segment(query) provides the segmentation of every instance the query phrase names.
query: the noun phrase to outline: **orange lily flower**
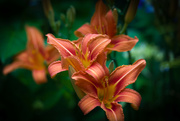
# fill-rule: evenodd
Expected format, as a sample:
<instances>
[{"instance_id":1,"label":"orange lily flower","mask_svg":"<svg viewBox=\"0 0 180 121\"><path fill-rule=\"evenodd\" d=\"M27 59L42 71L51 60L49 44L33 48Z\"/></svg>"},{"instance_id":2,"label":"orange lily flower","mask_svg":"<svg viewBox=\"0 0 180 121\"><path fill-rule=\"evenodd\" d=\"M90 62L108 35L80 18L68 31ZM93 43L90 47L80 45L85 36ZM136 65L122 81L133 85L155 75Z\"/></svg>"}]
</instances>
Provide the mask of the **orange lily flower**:
<instances>
[{"instance_id":1,"label":"orange lily flower","mask_svg":"<svg viewBox=\"0 0 180 121\"><path fill-rule=\"evenodd\" d=\"M15 61L8 65L3 69L3 72L5 75L11 72L16 69L21 68L32 70L32 75L34 79L37 84L45 83L47 81L46 74L46 66L44 63L45 60L47 64L48 64L55 60L59 58L59 54L58 52L53 46L49 45L45 47L44 46L44 41L43 37L41 33L38 29L34 27L26 26L27 37L28 39L26 50L22 52L15 56Z\"/></svg>"},{"instance_id":2,"label":"orange lily flower","mask_svg":"<svg viewBox=\"0 0 180 121\"><path fill-rule=\"evenodd\" d=\"M84 71L91 66L91 64L95 61L99 62L100 64L105 66L106 54L104 53L102 53L107 45L110 43L110 39L106 35L94 34L88 34L83 38L81 38L77 41L73 41L75 42L66 39L62 39L56 38L51 34L47 34L46 36L48 37L48 43L54 46L59 52L61 56L61 61L56 61L50 64L48 68L49 74L50 72L51 77L55 76L59 72L68 70L70 64L75 70L76 71Z\"/></svg>"},{"instance_id":3,"label":"orange lily flower","mask_svg":"<svg viewBox=\"0 0 180 121\"><path fill-rule=\"evenodd\" d=\"M124 116L122 106L117 102L126 102L130 103L133 108L137 110L139 106L141 101L141 97L139 93L132 89L124 88L127 86L135 82L137 78L140 73L144 68L146 64L146 60L140 59L133 64L131 65L126 65L118 67L110 74L106 74L103 67L99 64L97 63L93 63L89 70L88 69L85 73L83 72L79 72L75 73L72 75L72 79L76 80L75 84L84 92L87 94L83 97L78 104L82 111L83 111L84 115L88 113L96 107L99 106L106 112L107 118L111 121L122 121L124 120Z\"/></svg>"},{"instance_id":4,"label":"orange lily flower","mask_svg":"<svg viewBox=\"0 0 180 121\"><path fill-rule=\"evenodd\" d=\"M132 38L126 35L116 35L117 31L117 27L116 29L117 23L117 16L113 15L112 9L108 11L106 5L101 1L103 0L99 0L96 5L96 9L94 14L91 20L90 24L87 23L83 25L73 33L78 37L82 37L85 36L85 35L90 33L95 34L105 34L109 36L111 40L111 42L107 47L106 49L109 51L113 50L114 51L122 52L131 50L135 45L138 41L138 37Z\"/></svg>"}]
</instances>

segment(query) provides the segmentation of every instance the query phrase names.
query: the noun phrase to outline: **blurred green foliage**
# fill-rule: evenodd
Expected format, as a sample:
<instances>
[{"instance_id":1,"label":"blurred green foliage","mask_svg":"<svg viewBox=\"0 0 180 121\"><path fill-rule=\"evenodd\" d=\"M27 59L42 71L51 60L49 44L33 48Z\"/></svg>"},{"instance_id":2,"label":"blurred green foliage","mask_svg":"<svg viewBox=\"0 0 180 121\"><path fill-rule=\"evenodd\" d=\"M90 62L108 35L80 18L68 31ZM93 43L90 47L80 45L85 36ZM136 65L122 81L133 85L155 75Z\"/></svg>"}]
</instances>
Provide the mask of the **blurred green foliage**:
<instances>
[{"instance_id":1,"label":"blurred green foliage","mask_svg":"<svg viewBox=\"0 0 180 121\"><path fill-rule=\"evenodd\" d=\"M99 107L84 116L82 112L77 105L79 100L73 89L67 72L59 73L53 80L48 74L48 82L39 86L34 82L30 70L18 69L14 71L6 76L2 75L2 70L5 66L13 61L13 56L25 49L27 38L25 30L25 25L29 25L37 27L43 34L46 42L46 37L44 36L48 33L53 33L53 31L46 17L45 17L41 0L20 0L16 1L10 0L0 0L0 7L1 14L0 25L1 41L0 48L0 66L1 70L0 77L0 121L37 121L35 120L52 121L102 121L107 120L104 112ZM130 121L134 120L139 121L170 121L168 120L178 121L180 112L179 110L180 106L180 84L178 76L179 76L180 68L179 49L173 49L180 44L180 39L176 37L179 31L175 29L171 29L170 33L161 28L174 28L174 25L168 23L172 23L180 25L179 18L175 17L162 23L156 11L163 10L162 4L167 5L170 1L166 0L161 2L162 6L152 0L140 0L140 2L135 19L130 23L126 31L128 35L132 37L137 36L139 40L138 44L131 50L131 60L129 60L129 56L127 52L118 53L113 51L107 61L107 66L111 61L112 59L117 61L116 66L125 65L129 64L129 61L134 62L138 59L143 58L147 61L147 65L138 78L135 84L131 85L130 88L133 88L141 94L142 98L140 109L138 111L134 111L128 103L123 106L125 117L125 121ZM65 27L66 25L61 20L61 25L57 36L63 38L67 38L71 40L75 40L78 38L72 33L83 24L90 21L94 11L96 0L51 0L52 5L54 12L56 21L61 19L60 15L63 14L65 15L68 8L73 5L76 11L75 21L70 30ZM119 24L123 23L122 18L126 10L128 1L124 0L114 0L115 7L119 8ZM163 14L164 18L168 18L164 12Z\"/></svg>"}]
</instances>

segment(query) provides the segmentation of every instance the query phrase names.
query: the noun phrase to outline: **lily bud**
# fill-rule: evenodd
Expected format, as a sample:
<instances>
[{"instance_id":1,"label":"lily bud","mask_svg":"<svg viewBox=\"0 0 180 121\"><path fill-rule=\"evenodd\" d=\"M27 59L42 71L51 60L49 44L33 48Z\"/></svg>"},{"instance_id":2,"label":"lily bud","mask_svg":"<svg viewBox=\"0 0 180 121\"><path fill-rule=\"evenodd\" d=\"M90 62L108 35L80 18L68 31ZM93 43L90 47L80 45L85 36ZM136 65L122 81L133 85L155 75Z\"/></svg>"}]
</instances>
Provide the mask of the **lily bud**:
<instances>
[{"instance_id":1,"label":"lily bud","mask_svg":"<svg viewBox=\"0 0 180 121\"><path fill-rule=\"evenodd\" d=\"M42 0L43 4L43 5L45 16L49 19L52 17L54 17L54 13L50 0Z\"/></svg>"},{"instance_id":2,"label":"lily bud","mask_svg":"<svg viewBox=\"0 0 180 121\"><path fill-rule=\"evenodd\" d=\"M125 16L125 23L129 24L134 18L136 13L139 2L139 0L130 0L130 3Z\"/></svg>"},{"instance_id":3,"label":"lily bud","mask_svg":"<svg viewBox=\"0 0 180 121\"><path fill-rule=\"evenodd\" d=\"M74 22L75 18L75 8L72 6L71 5L69 9L68 9L66 14L68 22L68 27L71 27Z\"/></svg>"},{"instance_id":4,"label":"lily bud","mask_svg":"<svg viewBox=\"0 0 180 121\"><path fill-rule=\"evenodd\" d=\"M70 65L69 68L68 73L69 71L69 76L71 80L72 85L78 97L81 99L85 96L85 94L79 87L75 85L75 80L70 77L72 76L74 72L76 72L74 68Z\"/></svg>"},{"instance_id":5,"label":"lily bud","mask_svg":"<svg viewBox=\"0 0 180 121\"><path fill-rule=\"evenodd\" d=\"M112 73L114 68L114 61L112 60L109 65L108 67L109 71L109 73Z\"/></svg>"},{"instance_id":6,"label":"lily bud","mask_svg":"<svg viewBox=\"0 0 180 121\"><path fill-rule=\"evenodd\" d=\"M61 12L60 17L61 21L64 23L66 23L66 16L62 13Z\"/></svg>"}]
</instances>

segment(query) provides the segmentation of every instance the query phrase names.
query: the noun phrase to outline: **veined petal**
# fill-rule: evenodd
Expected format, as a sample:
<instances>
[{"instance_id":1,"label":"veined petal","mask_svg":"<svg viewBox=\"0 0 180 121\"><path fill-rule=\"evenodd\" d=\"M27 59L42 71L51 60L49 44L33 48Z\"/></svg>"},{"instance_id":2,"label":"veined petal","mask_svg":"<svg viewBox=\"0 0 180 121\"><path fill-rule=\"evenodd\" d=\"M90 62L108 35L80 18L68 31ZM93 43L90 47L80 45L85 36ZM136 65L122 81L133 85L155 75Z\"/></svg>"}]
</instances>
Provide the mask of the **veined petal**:
<instances>
[{"instance_id":1,"label":"veined petal","mask_svg":"<svg viewBox=\"0 0 180 121\"><path fill-rule=\"evenodd\" d=\"M46 70L44 69L40 70L33 70L32 73L34 79L37 84L41 84L47 82L46 74Z\"/></svg>"},{"instance_id":2,"label":"veined petal","mask_svg":"<svg viewBox=\"0 0 180 121\"><path fill-rule=\"evenodd\" d=\"M109 85L114 86L115 89L116 87L115 93L114 95L118 94L121 90L123 90L126 86L135 82L137 78L141 71L145 68L146 64L146 61L144 59L140 59L136 61L133 65L121 66L115 69L111 74L109 78Z\"/></svg>"},{"instance_id":3,"label":"veined petal","mask_svg":"<svg viewBox=\"0 0 180 121\"><path fill-rule=\"evenodd\" d=\"M84 115L85 115L95 108L96 107L101 105L101 104L98 99L95 98L91 96L87 95L85 96L83 96L85 97L81 99L78 104L82 111L83 111Z\"/></svg>"},{"instance_id":4,"label":"veined petal","mask_svg":"<svg viewBox=\"0 0 180 121\"><path fill-rule=\"evenodd\" d=\"M126 35L116 35L118 36L113 36L115 37L111 38L111 43L107 46L107 50L111 50L121 52L128 51L132 49L136 44L138 42L138 38L136 38L138 37L132 38Z\"/></svg>"},{"instance_id":5,"label":"veined petal","mask_svg":"<svg viewBox=\"0 0 180 121\"><path fill-rule=\"evenodd\" d=\"M100 36L102 35L99 34L89 34L85 35L86 36L82 39L82 43L81 48L84 55L86 54L88 47L88 43L94 39L95 39ZM89 54L89 53L88 52L88 54Z\"/></svg>"},{"instance_id":6,"label":"veined petal","mask_svg":"<svg viewBox=\"0 0 180 121\"><path fill-rule=\"evenodd\" d=\"M82 72L77 72L72 75L72 79L77 80L75 81L75 85L77 85L81 90L87 94L89 94L89 95L97 97L97 88L103 87L102 86L99 81L95 80L93 77L86 73Z\"/></svg>"},{"instance_id":7,"label":"veined petal","mask_svg":"<svg viewBox=\"0 0 180 121\"><path fill-rule=\"evenodd\" d=\"M93 77L98 81L100 81L105 75L106 77L106 74L103 67L97 62L94 62L86 71L87 73Z\"/></svg>"},{"instance_id":8,"label":"veined petal","mask_svg":"<svg viewBox=\"0 0 180 121\"><path fill-rule=\"evenodd\" d=\"M103 66L104 70L107 76L108 74L109 76L109 71L107 67L106 67L107 53L105 52L103 52L99 54L98 55L96 59L97 62L102 66Z\"/></svg>"},{"instance_id":9,"label":"veined petal","mask_svg":"<svg viewBox=\"0 0 180 121\"><path fill-rule=\"evenodd\" d=\"M88 47L88 48L90 52L90 57L89 55L90 59L90 60L94 61L101 52L105 50L106 46L112 41L107 37L109 36L103 35L99 35L98 37L93 39L90 41L89 40Z\"/></svg>"},{"instance_id":10,"label":"veined petal","mask_svg":"<svg viewBox=\"0 0 180 121\"><path fill-rule=\"evenodd\" d=\"M106 12L107 14L107 8L105 4L104 4L102 0L99 0L96 4L96 6L94 14L91 19L91 25L92 25L96 27L100 26L98 27L102 28L103 22L101 21L104 21L105 17L104 19Z\"/></svg>"},{"instance_id":11,"label":"veined petal","mask_svg":"<svg viewBox=\"0 0 180 121\"><path fill-rule=\"evenodd\" d=\"M73 40L72 42L74 43L80 48L83 38L84 37L80 37L80 38L77 39L79 40Z\"/></svg>"},{"instance_id":12,"label":"veined petal","mask_svg":"<svg viewBox=\"0 0 180 121\"><path fill-rule=\"evenodd\" d=\"M131 105L135 110L139 110L138 109L140 105L141 99L142 99L140 94L136 91L131 89L126 88L120 92L117 96L115 100L117 102L126 102L131 103Z\"/></svg>"},{"instance_id":13,"label":"veined petal","mask_svg":"<svg viewBox=\"0 0 180 121\"><path fill-rule=\"evenodd\" d=\"M112 10L109 10L105 17L106 19L106 23L105 27L106 27L107 34L111 39L116 33L116 29L117 31L116 26L116 22L112 12Z\"/></svg>"},{"instance_id":14,"label":"veined petal","mask_svg":"<svg viewBox=\"0 0 180 121\"><path fill-rule=\"evenodd\" d=\"M124 117L123 110L121 105L117 103L111 103L111 108L106 108L104 104L101 105L101 107L106 113L106 115L109 120L110 121L124 121Z\"/></svg>"},{"instance_id":15,"label":"veined petal","mask_svg":"<svg viewBox=\"0 0 180 121\"><path fill-rule=\"evenodd\" d=\"M44 43L44 39L41 33L37 28L29 26L26 26L26 29L28 41L27 46L27 50L32 51L34 49L38 50L43 56L45 56Z\"/></svg>"},{"instance_id":16,"label":"veined petal","mask_svg":"<svg viewBox=\"0 0 180 121\"><path fill-rule=\"evenodd\" d=\"M76 51L77 49L74 43L73 44L70 40L64 39L60 39L56 38L51 34L49 34L45 35L49 38L47 39L48 43L52 45L60 52L61 56L66 57L76 55Z\"/></svg>"},{"instance_id":17,"label":"veined petal","mask_svg":"<svg viewBox=\"0 0 180 121\"><path fill-rule=\"evenodd\" d=\"M97 34L97 33L93 26L92 26L88 24L85 24L83 25L74 32L74 34L78 37L82 37L86 35L87 34Z\"/></svg>"},{"instance_id":18,"label":"veined petal","mask_svg":"<svg viewBox=\"0 0 180 121\"><path fill-rule=\"evenodd\" d=\"M61 61L56 61L52 63L48 66L48 70L51 77L54 77L57 73L68 70L67 68L62 68Z\"/></svg>"},{"instance_id":19,"label":"veined petal","mask_svg":"<svg viewBox=\"0 0 180 121\"><path fill-rule=\"evenodd\" d=\"M67 68L68 70L70 64L76 71L80 71L85 70L85 69L82 63L77 56L70 56L66 58L61 57L62 67L63 68Z\"/></svg>"},{"instance_id":20,"label":"veined petal","mask_svg":"<svg viewBox=\"0 0 180 121\"><path fill-rule=\"evenodd\" d=\"M48 45L48 47L47 45L45 49L46 53L46 58L47 64L49 64L54 61L58 59L59 57L60 59L60 55L56 48L51 45Z\"/></svg>"}]
</instances>

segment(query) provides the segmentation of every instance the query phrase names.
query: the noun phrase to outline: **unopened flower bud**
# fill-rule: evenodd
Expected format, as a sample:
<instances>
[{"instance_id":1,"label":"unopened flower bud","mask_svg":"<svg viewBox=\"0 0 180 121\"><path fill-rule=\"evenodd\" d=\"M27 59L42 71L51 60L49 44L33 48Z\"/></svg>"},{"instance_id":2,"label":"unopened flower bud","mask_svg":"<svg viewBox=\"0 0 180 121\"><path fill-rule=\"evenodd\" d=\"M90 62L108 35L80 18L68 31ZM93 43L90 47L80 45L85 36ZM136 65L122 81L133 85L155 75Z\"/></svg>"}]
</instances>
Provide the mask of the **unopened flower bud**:
<instances>
[{"instance_id":1,"label":"unopened flower bud","mask_svg":"<svg viewBox=\"0 0 180 121\"><path fill-rule=\"evenodd\" d=\"M49 19L51 19L51 17L54 17L54 13L50 0L42 0L44 10L45 16Z\"/></svg>"},{"instance_id":2,"label":"unopened flower bud","mask_svg":"<svg viewBox=\"0 0 180 121\"><path fill-rule=\"evenodd\" d=\"M66 16L62 13L61 12L60 17L61 21L64 23L66 23Z\"/></svg>"},{"instance_id":3,"label":"unopened flower bud","mask_svg":"<svg viewBox=\"0 0 180 121\"><path fill-rule=\"evenodd\" d=\"M111 61L108 67L109 71L109 73L112 73L114 69L114 61Z\"/></svg>"},{"instance_id":4,"label":"unopened flower bud","mask_svg":"<svg viewBox=\"0 0 180 121\"><path fill-rule=\"evenodd\" d=\"M136 13L139 2L139 0L130 0L130 3L125 16L125 23L129 24L134 18Z\"/></svg>"},{"instance_id":5,"label":"unopened flower bud","mask_svg":"<svg viewBox=\"0 0 180 121\"><path fill-rule=\"evenodd\" d=\"M71 5L69 9L68 9L66 14L68 22L68 26L71 27L74 22L75 18L75 8L72 6Z\"/></svg>"}]
</instances>

